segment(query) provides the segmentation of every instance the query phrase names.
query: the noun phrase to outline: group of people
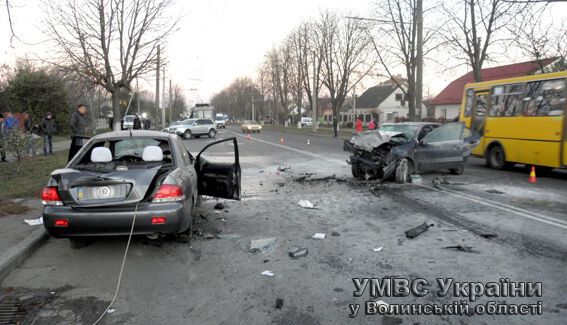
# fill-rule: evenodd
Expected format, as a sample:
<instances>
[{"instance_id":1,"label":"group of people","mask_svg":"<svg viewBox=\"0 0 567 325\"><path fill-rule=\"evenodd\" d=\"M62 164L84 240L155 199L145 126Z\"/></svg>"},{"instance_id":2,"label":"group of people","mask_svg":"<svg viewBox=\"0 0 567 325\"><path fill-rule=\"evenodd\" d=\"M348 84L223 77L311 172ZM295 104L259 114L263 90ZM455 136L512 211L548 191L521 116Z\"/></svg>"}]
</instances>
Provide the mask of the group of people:
<instances>
[{"instance_id":1,"label":"group of people","mask_svg":"<svg viewBox=\"0 0 567 325\"><path fill-rule=\"evenodd\" d=\"M36 139L42 136L44 141L43 150L44 155L53 154L52 136L57 132L57 130L53 116L50 112L47 112L42 120L39 124L34 123L29 113L26 112L22 114L23 130L27 138L27 153L34 155L36 155ZM2 162L6 162L6 151L9 140L14 133L16 129L20 128L20 122L12 113L0 114L0 157Z\"/></svg>"},{"instance_id":2,"label":"group of people","mask_svg":"<svg viewBox=\"0 0 567 325\"><path fill-rule=\"evenodd\" d=\"M358 133L363 131L363 124L360 118L357 118L355 124L355 131ZM369 124L368 126L368 130L372 130L376 129L376 125L373 119L372 119Z\"/></svg>"},{"instance_id":3,"label":"group of people","mask_svg":"<svg viewBox=\"0 0 567 325\"><path fill-rule=\"evenodd\" d=\"M21 129L25 132L28 142L27 154L36 155L36 138L43 137L43 153L45 156L53 154L53 137L58 131L52 112L47 112L40 123L34 123L29 113L25 112L21 116L23 124ZM86 115L87 109L85 105L79 104L76 111L71 114L70 122L71 136L71 147L70 145L68 160L71 160L81 147L85 139L88 138L89 122ZM20 128L20 121L11 113L0 114L0 158L2 162L7 162L6 151L10 137L13 136L16 129Z\"/></svg>"}]
</instances>

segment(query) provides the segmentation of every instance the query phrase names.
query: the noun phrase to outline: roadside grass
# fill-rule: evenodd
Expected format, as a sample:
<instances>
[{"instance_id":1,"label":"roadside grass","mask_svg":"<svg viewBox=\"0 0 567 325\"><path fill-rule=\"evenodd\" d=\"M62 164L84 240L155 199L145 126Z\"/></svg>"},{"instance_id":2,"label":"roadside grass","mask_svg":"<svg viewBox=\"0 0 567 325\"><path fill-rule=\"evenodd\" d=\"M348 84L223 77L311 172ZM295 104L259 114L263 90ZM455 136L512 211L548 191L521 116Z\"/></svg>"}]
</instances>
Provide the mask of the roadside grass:
<instances>
[{"instance_id":1,"label":"roadside grass","mask_svg":"<svg viewBox=\"0 0 567 325\"><path fill-rule=\"evenodd\" d=\"M333 129L326 127L319 127L315 133L311 127L307 127L299 129L295 126L288 127L269 125L262 125L263 129L270 131L276 131L290 133L302 134L313 135L317 135L330 137L334 137ZM343 130L345 129L339 129L338 134L339 138L350 139L352 136L353 129Z\"/></svg>"},{"instance_id":2,"label":"roadside grass","mask_svg":"<svg viewBox=\"0 0 567 325\"><path fill-rule=\"evenodd\" d=\"M29 209L27 206L7 200L0 200L0 218L3 217L11 215L16 215L24 213L28 211Z\"/></svg>"},{"instance_id":3,"label":"roadside grass","mask_svg":"<svg viewBox=\"0 0 567 325\"><path fill-rule=\"evenodd\" d=\"M19 174L16 168L16 162L12 161L0 164L0 197L3 200L8 200L16 198L39 198L41 194L41 190L46 184L50 173L57 168L63 168L67 162L67 150L54 152L56 154L49 156L45 156L41 155L33 157L27 157L22 160Z\"/></svg>"}]
</instances>

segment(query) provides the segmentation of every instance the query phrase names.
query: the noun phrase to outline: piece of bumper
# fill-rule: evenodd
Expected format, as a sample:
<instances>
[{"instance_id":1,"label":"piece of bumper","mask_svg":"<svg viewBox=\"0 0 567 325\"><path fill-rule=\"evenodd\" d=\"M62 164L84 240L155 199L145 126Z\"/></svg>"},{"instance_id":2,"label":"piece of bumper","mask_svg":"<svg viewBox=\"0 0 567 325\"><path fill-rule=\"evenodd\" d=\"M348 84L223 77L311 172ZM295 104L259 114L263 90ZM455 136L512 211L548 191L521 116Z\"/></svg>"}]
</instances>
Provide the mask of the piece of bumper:
<instances>
[{"instance_id":1,"label":"piece of bumper","mask_svg":"<svg viewBox=\"0 0 567 325\"><path fill-rule=\"evenodd\" d=\"M128 209L113 209L111 206L106 209L101 208L91 209L77 209L67 206L45 206L43 212L43 220L44 226L50 235L56 237L104 236L111 235L129 235L134 215L134 208ZM169 203L147 204L138 206L133 234L149 234L157 232L164 233L177 233L181 231L185 223L185 210L182 202L173 202ZM64 219L68 221L68 227L56 227L54 221L58 219ZM165 217L167 221L163 224L152 224L152 217Z\"/></svg>"}]
</instances>

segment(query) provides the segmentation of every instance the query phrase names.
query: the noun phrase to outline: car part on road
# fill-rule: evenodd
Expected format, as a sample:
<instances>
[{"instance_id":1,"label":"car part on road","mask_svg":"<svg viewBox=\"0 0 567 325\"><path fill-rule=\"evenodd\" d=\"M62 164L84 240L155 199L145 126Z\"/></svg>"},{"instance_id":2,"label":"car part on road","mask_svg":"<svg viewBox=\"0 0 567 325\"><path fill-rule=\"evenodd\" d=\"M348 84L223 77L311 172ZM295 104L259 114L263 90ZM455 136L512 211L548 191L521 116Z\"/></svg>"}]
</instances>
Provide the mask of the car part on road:
<instances>
[{"instance_id":1,"label":"car part on road","mask_svg":"<svg viewBox=\"0 0 567 325\"><path fill-rule=\"evenodd\" d=\"M274 276L274 273L272 271L266 270L262 272L261 275L264 275L272 277Z\"/></svg>"},{"instance_id":2,"label":"car part on road","mask_svg":"<svg viewBox=\"0 0 567 325\"><path fill-rule=\"evenodd\" d=\"M409 230L405 231L405 236L410 239L416 238L418 236L429 229L429 227L431 227L434 225L432 224L428 224L425 222L420 225L416 227Z\"/></svg>"},{"instance_id":3,"label":"car part on road","mask_svg":"<svg viewBox=\"0 0 567 325\"><path fill-rule=\"evenodd\" d=\"M304 208L309 209L313 209L314 207L314 206L310 201L306 200L300 200L298 203L298 205Z\"/></svg>"},{"instance_id":4,"label":"car part on road","mask_svg":"<svg viewBox=\"0 0 567 325\"><path fill-rule=\"evenodd\" d=\"M504 192L498 190L492 189L490 190L486 190L487 193L494 194L504 194Z\"/></svg>"},{"instance_id":5,"label":"car part on road","mask_svg":"<svg viewBox=\"0 0 567 325\"><path fill-rule=\"evenodd\" d=\"M282 298L278 298L277 297L276 302L275 308L277 309L281 309L282 308L284 304L284 300Z\"/></svg>"},{"instance_id":6,"label":"car part on road","mask_svg":"<svg viewBox=\"0 0 567 325\"><path fill-rule=\"evenodd\" d=\"M289 257L294 258L304 257L308 255L308 248L298 248L291 250L289 253Z\"/></svg>"},{"instance_id":7,"label":"car part on road","mask_svg":"<svg viewBox=\"0 0 567 325\"><path fill-rule=\"evenodd\" d=\"M456 246L446 246L441 248L446 249L450 249L462 252L472 253L475 252L472 248L474 247L470 246L454 245Z\"/></svg>"},{"instance_id":8,"label":"car part on road","mask_svg":"<svg viewBox=\"0 0 567 325\"><path fill-rule=\"evenodd\" d=\"M487 233L483 234L480 234L478 235L482 237L490 240L499 236L496 234Z\"/></svg>"},{"instance_id":9,"label":"car part on road","mask_svg":"<svg viewBox=\"0 0 567 325\"><path fill-rule=\"evenodd\" d=\"M315 233L312 237L312 238L317 240L321 240L325 239L326 236L325 233Z\"/></svg>"},{"instance_id":10,"label":"car part on road","mask_svg":"<svg viewBox=\"0 0 567 325\"><path fill-rule=\"evenodd\" d=\"M375 252L379 252L383 250L383 248L381 245L380 247L372 249L374 253Z\"/></svg>"}]
</instances>

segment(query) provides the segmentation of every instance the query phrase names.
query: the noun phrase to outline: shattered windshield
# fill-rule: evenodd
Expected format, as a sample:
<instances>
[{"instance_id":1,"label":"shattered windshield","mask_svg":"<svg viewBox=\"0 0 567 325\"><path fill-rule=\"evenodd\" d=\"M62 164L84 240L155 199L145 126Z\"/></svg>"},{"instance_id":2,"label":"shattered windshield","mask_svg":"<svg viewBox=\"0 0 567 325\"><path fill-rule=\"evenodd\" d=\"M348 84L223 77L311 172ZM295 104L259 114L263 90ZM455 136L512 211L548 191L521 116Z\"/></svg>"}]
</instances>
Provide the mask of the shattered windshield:
<instances>
[{"instance_id":1,"label":"shattered windshield","mask_svg":"<svg viewBox=\"0 0 567 325\"><path fill-rule=\"evenodd\" d=\"M403 133L406 138L409 139L416 137L417 131L419 130L419 126L417 125L401 124L387 124L379 128L379 131L390 132L398 132Z\"/></svg>"}]
</instances>

